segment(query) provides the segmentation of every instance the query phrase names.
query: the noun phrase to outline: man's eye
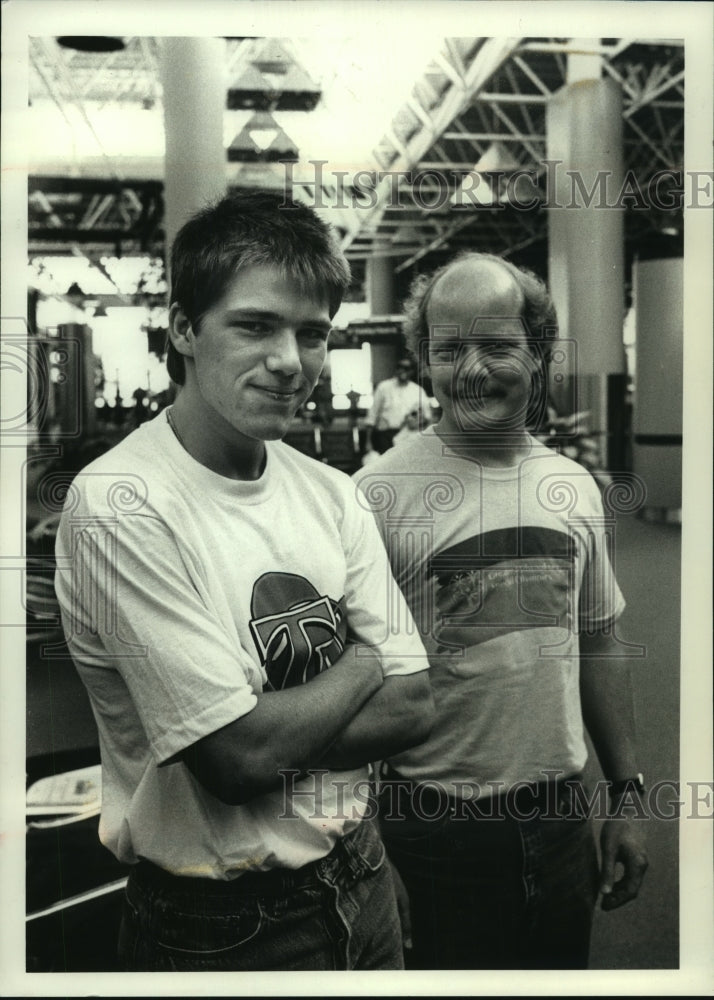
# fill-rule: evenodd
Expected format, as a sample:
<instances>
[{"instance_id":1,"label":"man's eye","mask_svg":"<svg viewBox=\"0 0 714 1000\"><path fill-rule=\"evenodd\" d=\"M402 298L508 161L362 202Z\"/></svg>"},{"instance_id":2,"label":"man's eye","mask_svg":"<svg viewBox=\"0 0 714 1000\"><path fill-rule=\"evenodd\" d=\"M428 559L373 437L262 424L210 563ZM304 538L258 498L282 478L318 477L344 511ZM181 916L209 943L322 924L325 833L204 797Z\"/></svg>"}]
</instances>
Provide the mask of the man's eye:
<instances>
[{"instance_id":1,"label":"man's eye","mask_svg":"<svg viewBox=\"0 0 714 1000\"><path fill-rule=\"evenodd\" d=\"M460 347L460 343L440 342L442 343L435 343L430 345L429 352L432 357L444 360L451 360L456 357Z\"/></svg>"},{"instance_id":2,"label":"man's eye","mask_svg":"<svg viewBox=\"0 0 714 1000\"><path fill-rule=\"evenodd\" d=\"M242 320L236 323L236 328L258 336L266 334L270 332L270 325L261 321Z\"/></svg>"},{"instance_id":3,"label":"man's eye","mask_svg":"<svg viewBox=\"0 0 714 1000\"><path fill-rule=\"evenodd\" d=\"M300 330L300 337L305 340L312 343L322 343L327 340L330 332L328 329L320 328L307 328Z\"/></svg>"}]
</instances>

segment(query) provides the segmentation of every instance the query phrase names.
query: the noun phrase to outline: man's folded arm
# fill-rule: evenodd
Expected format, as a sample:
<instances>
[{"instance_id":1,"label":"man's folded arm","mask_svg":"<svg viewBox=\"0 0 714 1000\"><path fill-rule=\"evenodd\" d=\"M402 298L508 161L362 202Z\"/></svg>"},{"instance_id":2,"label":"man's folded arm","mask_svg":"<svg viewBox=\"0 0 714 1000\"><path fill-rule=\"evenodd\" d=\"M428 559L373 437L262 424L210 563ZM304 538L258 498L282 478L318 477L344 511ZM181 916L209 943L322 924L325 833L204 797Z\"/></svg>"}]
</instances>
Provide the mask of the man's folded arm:
<instances>
[{"instance_id":1,"label":"man's folded arm","mask_svg":"<svg viewBox=\"0 0 714 1000\"><path fill-rule=\"evenodd\" d=\"M251 711L194 743L179 755L196 779L210 792L225 803L235 805L244 804L256 796L280 786L280 771L288 769L302 771L319 765L328 749L345 729L367 701L377 693L383 683L382 669L377 654L356 656L355 646L348 646L341 658L330 668L304 684L279 691L260 693Z\"/></svg>"},{"instance_id":2,"label":"man's folded arm","mask_svg":"<svg viewBox=\"0 0 714 1000\"><path fill-rule=\"evenodd\" d=\"M435 719L434 705L428 670L425 669L413 674L387 676L379 689L365 704L328 749L321 761L322 765L336 769L347 769L358 766L367 761L383 759L423 742L429 735Z\"/></svg>"}]
</instances>

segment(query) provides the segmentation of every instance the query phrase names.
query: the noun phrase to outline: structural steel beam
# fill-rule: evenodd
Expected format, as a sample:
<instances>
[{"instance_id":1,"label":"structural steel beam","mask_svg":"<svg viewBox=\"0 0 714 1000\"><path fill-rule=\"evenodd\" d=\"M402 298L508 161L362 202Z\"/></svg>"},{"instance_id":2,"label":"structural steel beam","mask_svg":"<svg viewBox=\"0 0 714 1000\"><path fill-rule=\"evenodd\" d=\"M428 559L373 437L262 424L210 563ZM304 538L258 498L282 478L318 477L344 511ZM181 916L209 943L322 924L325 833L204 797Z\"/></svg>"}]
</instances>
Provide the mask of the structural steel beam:
<instances>
[{"instance_id":1,"label":"structural steel beam","mask_svg":"<svg viewBox=\"0 0 714 1000\"><path fill-rule=\"evenodd\" d=\"M504 62L520 45L522 39L514 37L501 38L488 38L476 53L463 78L459 76L458 68L451 66L449 75L455 85L446 92L440 106L432 110L433 130L423 128L403 145L403 149L395 162L390 165L390 171L409 171L414 169L433 144L435 135L441 135L457 116L469 106L475 96ZM384 178L376 188L377 195L375 207L357 217L356 226L348 231L343 241L343 249L348 248L360 229L382 219L388 198L391 182L390 178ZM440 66L448 61L443 53L438 61Z\"/></svg>"}]
</instances>

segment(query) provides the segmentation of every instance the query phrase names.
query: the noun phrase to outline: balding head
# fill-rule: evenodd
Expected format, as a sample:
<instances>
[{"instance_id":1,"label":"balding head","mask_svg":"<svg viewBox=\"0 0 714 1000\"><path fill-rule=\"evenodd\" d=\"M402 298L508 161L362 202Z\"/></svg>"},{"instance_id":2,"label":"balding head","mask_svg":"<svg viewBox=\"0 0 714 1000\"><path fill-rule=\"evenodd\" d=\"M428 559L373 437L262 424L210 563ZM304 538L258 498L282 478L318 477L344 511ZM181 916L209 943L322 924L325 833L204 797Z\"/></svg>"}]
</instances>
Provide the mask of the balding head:
<instances>
[{"instance_id":1,"label":"balding head","mask_svg":"<svg viewBox=\"0 0 714 1000\"><path fill-rule=\"evenodd\" d=\"M554 307L544 282L532 273L494 255L473 252L463 254L430 275L420 275L414 282L404 306L405 315L404 334L408 345L421 367L425 363L430 324L451 322L447 316L458 305L462 305L471 318L479 316L503 316L520 317L525 327L527 336L537 342L540 349L547 350L548 343L557 337L557 321Z\"/></svg>"},{"instance_id":2,"label":"balding head","mask_svg":"<svg viewBox=\"0 0 714 1000\"><path fill-rule=\"evenodd\" d=\"M528 416L529 425L537 424L547 399L549 347L557 336L557 320L554 307L544 282L531 272L493 255L473 252L461 255L431 275L417 277L404 305L405 315L404 332L407 344L417 360L420 373L431 374L429 360L430 343L442 338L442 343L459 339L484 339L512 334L516 340L525 335L528 347L538 365L540 391Z\"/></svg>"},{"instance_id":3,"label":"balding head","mask_svg":"<svg viewBox=\"0 0 714 1000\"><path fill-rule=\"evenodd\" d=\"M432 288L426 310L427 325L459 323L462 337L472 333L488 335L489 320L495 318L519 321L523 314L525 302L525 296L514 274L497 258L485 257L468 257L456 261L439 276Z\"/></svg>"}]
</instances>

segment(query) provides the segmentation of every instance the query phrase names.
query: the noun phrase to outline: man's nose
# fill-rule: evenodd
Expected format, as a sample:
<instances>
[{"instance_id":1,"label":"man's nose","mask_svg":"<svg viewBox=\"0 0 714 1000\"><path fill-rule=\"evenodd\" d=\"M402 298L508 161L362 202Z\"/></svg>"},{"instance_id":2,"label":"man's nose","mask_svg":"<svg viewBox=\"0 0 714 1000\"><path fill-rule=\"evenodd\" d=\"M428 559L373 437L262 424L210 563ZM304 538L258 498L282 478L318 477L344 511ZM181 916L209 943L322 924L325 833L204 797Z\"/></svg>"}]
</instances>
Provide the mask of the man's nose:
<instances>
[{"instance_id":1,"label":"man's nose","mask_svg":"<svg viewBox=\"0 0 714 1000\"><path fill-rule=\"evenodd\" d=\"M285 329L278 332L271 339L269 352L266 358L266 366L269 371L291 376L300 373L302 369L302 365L296 332L291 329Z\"/></svg>"}]
</instances>

